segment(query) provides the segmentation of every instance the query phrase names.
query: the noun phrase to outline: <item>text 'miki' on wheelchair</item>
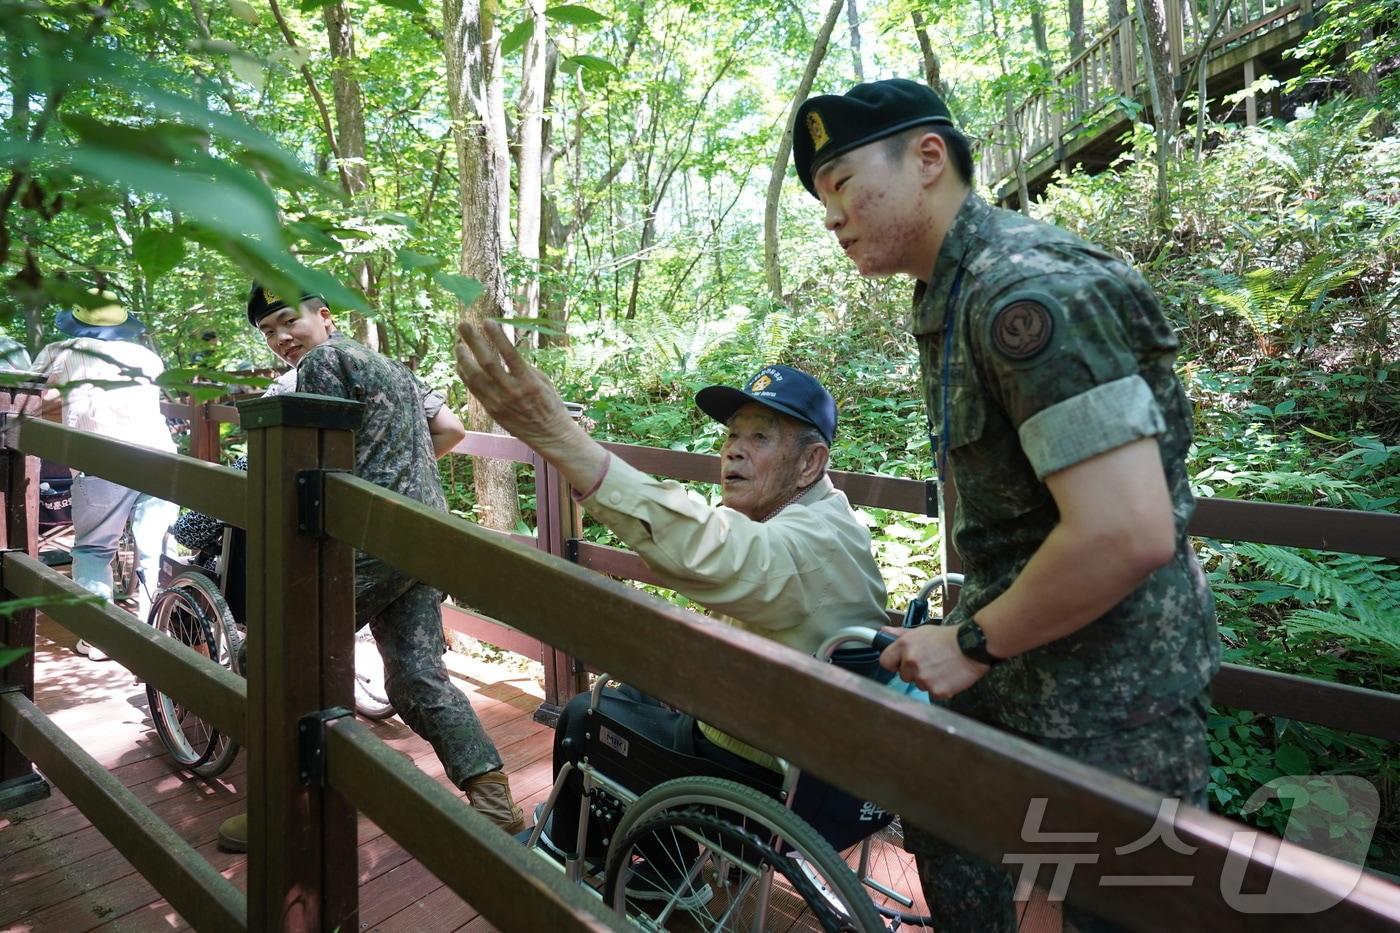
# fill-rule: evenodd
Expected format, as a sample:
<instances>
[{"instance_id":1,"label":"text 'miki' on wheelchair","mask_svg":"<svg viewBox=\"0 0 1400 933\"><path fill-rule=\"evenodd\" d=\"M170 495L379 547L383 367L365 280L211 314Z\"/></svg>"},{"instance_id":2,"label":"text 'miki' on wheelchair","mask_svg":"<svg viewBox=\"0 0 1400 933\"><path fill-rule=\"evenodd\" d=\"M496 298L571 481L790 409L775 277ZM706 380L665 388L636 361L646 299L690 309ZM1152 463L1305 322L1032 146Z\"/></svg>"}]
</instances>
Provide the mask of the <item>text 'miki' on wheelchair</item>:
<instances>
[{"instance_id":1,"label":"text 'miki' on wheelchair","mask_svg":"<svg viewBox=\"0 0 1400 933\"><path fill-rule=\"evenodd\" d=\"M190 563L167 556L162 557L161 588L154 598L148 620L152 627L242 676L239 651L246 633L246 532L225 525L217 551L199 553ZM239 747L196 712L147 683L146 689L153 722L160 740L181 767L201 776L213 778L228 768L236 757ZM357 634L355 661L355 709L366 718L384 719L395 713L385 691L382 659L367 627Z\"/></svg>"},{"instance_id":2,"label":"text 'miki' on wheelchair","mask_svg":"<svg viewBox=\"0 0 1400 933\"><path fill-rule=\"evenodd\" d=\"M602 674L590 694L582 754L562 764L548 799L539 812L528 845L555 854L569 878L600 894L604 902L644 930L890 932L932 927L912 856L904 852L900 818L784 762L769 782L731 769L714 760L686 755L609 716L603 691L610 678ZM870 628L851 627L827 637L816 657L876 679L897 691L928 700L878 666L878 655L894 638ZM582 790L575 839L541 839L571 775L581 778ZM926 621L929 596L936 587L961 585L961 575L951 574L932 579L905 615L906 627Z\"/></svg>"}]
</instances>

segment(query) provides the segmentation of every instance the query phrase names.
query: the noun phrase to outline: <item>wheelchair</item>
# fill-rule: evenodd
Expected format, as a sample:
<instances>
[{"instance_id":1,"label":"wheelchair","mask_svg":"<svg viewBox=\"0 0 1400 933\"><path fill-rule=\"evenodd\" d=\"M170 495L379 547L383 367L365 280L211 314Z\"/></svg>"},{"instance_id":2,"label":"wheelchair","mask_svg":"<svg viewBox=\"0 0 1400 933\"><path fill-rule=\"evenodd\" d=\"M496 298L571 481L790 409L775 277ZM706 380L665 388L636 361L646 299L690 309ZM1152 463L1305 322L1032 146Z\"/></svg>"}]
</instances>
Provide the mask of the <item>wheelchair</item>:
<instances>
[{"instance_id":1,"label":"wheelchair","mask_svg":"<svg viewBox=\"0 0 1400 933\"><path fill-rule=\"evenodd\" d=\"M162 586L153 599L148 621L153 628L240 675L241 644L246 636L245 622L246 539L243 530L225 527L219 552L186 563L167 556L162 557ZM239 746L205 719L149 683L146 688L150 712L159 739L181 768L203 777L215 777L227 769L237 756ZM371 719L384 719L395 714L385 689L382 661L367 627L357 635L355 654L355 708L359 714Z\"/></svg>"},{"instance_id":2,"label":"wheelchair","mask_svg":"<svg viewBox=\"0 0 1400 933\"><path fill-rule=\"evenodd\" d=\"M577 760L564 762L527 842L530 847L551 850L570 880L583 884L642 930L766 931L776 930L872 933L931 928L912 857L904 852L899 818L787 764L767 782L659 744L642 723L625 724L608 716L603 690L611 678L601 675L590 692L583 749ZM911 692L878 665L878 655L893 639L872 629L853 627L836 632L824 642L816 657ZM579 774L583 790L575 839L541 838L570 777ZM929 594L942 584L961 585L961 575L952 574L930 580L905 614L907 628L926 621Z\"/></svg>"}]
</instances>

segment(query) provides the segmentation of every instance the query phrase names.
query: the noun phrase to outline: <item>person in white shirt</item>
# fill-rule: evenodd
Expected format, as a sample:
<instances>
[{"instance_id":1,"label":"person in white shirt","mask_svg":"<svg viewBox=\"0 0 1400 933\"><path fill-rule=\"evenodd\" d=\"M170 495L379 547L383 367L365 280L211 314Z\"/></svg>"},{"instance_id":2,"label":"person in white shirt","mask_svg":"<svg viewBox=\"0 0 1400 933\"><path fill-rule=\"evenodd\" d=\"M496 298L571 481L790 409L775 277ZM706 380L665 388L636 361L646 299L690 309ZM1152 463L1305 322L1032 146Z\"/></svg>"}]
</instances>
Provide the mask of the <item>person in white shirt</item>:
<instances>
[{"instance_id":1,"label":"person in white shirt","mask_svg":"<svg viewBox=\"0 0 1400 933\"><path fill-rule=\"evenodd\" d=\"M135 340L146 328L105 292L111 303L98 307L60 311L54 324L71 337L45 346L34 361L34 369L46 377L45 400L53 404L61 397L64 426L172 454L177 450L160 407L160 391L155 381L165 369L158 355ZM75 536L72 574L75 582L107 600L113 599L111 563L127 521L131 522L141 580L137 595L138 613L144 618L157 583L163 535L178 514L178 505L78 471L72 485L72 513ZM80 639L75 650L95 661L106 660L106 653Z\"/></svg>"}]
</instances>

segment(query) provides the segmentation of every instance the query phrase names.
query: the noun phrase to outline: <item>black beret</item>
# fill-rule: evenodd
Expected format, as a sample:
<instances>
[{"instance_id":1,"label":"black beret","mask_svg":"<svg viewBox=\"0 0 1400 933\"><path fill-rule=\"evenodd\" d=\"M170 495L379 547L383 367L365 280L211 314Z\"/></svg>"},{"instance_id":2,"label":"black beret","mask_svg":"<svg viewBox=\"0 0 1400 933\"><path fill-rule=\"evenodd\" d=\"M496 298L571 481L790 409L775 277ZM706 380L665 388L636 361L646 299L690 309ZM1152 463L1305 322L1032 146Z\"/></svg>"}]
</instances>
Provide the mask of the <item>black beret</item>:
<instances>
[{"instance_id":1,"label":"black beret","mask_svg":"<svg viewBox=\"0 0 1400 933\"><path fill-rule=\"evenodd\" d=\"M289 306L288 302L281 296L265 289L261 284L254 282L251 288L247 304L247 316L251 325L256 327L261 319L269 315ZM311 292L300 296L298 302L313 299L325 300L318 295Z\"/></svg>"},{"instance_id":2,"label":"black beret","mask_svg":"<svg viewBox=\"0 0 1400 933\"><path fill-rule=\"evenodd\" d=\"M816 197L814 174L826 161L859 147L916 126L930 124L954 125L950 112L942 99L926 85L906 79L889 79L856 85L843 95L822 95L806 99L796 114L793 132L794 159L799 177L808 191Z\"/></svg>"}]
</instances>

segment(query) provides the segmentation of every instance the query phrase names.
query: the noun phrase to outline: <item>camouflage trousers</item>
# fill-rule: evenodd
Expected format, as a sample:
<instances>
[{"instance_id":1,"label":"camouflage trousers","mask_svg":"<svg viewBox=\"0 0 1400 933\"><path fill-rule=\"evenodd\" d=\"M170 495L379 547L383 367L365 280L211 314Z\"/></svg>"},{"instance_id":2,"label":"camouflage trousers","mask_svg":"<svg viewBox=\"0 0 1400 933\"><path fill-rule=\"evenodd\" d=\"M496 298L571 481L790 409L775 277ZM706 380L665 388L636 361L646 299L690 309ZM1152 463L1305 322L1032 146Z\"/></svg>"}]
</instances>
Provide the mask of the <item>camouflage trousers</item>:
<instances>
[{"instance_id":1,"label":"camouflage trousers","mask_svg":"<svg viewBox=\"0 0 1400 933\"><path fill-rule=\"evenodd\" d=\"M399 716L414 732L432 744L451 782L460 789L469 778L502 768L501 757L464 693L452 684L442 660L447 648L442 629L441 593L378 560L356 555L356 628L369 624L384 663L387 695Z\"/></svg>"},{"instance_id":2,"label":"camouflage trousers","mask_svg":"<svg viewBox=\"0 0 1400 933\"><path fill-rule=\"evenodd\" d=\"M1036 744L1192 804L1205 808L1210 759L1205 724L1210 700L1203 694L1187 706L1143 726L1092 738L1063 739L1021 736ZM1005 867L992 864L947 843L912 825L906 825L905 849L915 854L923 890L938 933L1000 933L1017 930L1018 905L1014 903L1015 876ZM1064 906L1064 930L1101 932L1121 929L1069 901Z\"/></svg>"}]
</instances>

